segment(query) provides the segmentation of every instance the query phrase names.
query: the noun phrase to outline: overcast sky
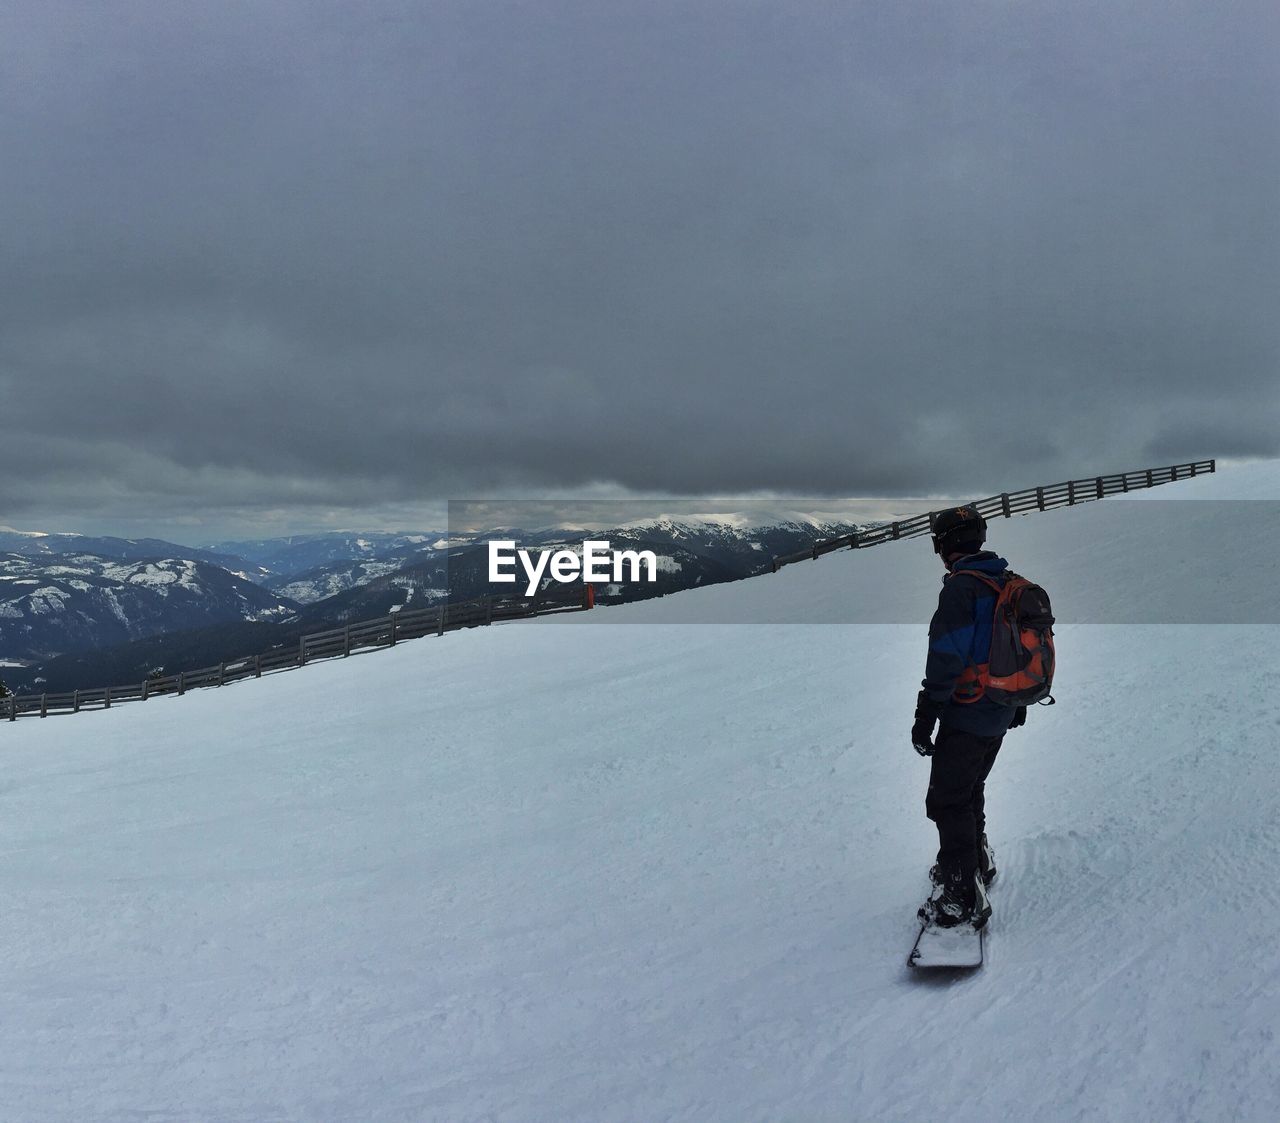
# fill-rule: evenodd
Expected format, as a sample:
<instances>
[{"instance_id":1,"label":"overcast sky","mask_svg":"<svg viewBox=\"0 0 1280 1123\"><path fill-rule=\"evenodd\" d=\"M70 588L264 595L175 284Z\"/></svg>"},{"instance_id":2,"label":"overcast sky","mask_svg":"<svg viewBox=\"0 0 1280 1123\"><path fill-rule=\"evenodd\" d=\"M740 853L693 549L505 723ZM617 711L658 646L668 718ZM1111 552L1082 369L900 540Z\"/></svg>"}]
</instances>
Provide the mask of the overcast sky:
<instances>
[{"instance_id":1,"label":"overcast sky","mask_svg":"<svg viewBox=\"0 0 1280 1123\"><path fill-rule=\"evenodd\" d=\"M1280 456L1280 7L1272 0L821 2L533 0L7 2L0 23L0 524L201 540L342 526L421 526L452 497L588 495L973 495L1203 456Z\"/></svg>"}]
</instances>

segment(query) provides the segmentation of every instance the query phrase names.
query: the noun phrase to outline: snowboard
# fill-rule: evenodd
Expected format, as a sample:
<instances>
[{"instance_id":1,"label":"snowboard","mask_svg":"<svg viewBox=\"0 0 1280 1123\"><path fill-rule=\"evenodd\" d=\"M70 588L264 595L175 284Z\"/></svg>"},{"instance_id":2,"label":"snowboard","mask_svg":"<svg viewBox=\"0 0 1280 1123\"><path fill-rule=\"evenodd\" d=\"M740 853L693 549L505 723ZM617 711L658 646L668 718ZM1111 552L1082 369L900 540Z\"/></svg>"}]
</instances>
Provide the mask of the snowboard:
<instances>
[{"instance_id":1,"label":"snowboard","mask_svg":"<svg viewBox=\"0 0 1280 1123\"><path fill-rule=\"evenodd\" d=\"M975 969L983 966L984 958L986 923L978 929L969 924L962 924L949 928L939 927L923 919L920 929L907 960L909 966L916 969ZM994 863L994 856L987 845L986 866L990 868ZM985 882L988 891L996 879L996 871L991 869L990 879ZM984 835L981 845L986 845ZM932 890L937 893L937 883Z\"/></svg>"},{"instance_id":2,"label":"snowboard","mask_svg":"<svg viewBox=\"0 0 1280 1123\"><path fill-rule=\"evenodd\" d=\"M909 966L919 970L945 968L956 969L976 969L983 965L985 935L986 928L976 929L970 924L961 924L951 928L941 928L927 922L922 924L907 961Z\"/></svg>"}]
</instances>

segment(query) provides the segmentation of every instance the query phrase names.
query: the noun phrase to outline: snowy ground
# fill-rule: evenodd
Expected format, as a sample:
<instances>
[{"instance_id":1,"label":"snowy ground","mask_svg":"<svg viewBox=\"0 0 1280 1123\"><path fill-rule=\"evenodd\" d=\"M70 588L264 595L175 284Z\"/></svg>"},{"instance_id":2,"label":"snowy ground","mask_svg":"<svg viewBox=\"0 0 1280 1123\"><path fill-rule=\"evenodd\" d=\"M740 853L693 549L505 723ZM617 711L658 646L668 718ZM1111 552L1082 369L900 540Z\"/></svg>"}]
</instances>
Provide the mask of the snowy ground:
<instances>
[{"instance_id":1,"label":"snowy ground","mask_svg":"<svg viewBox=\"0 0 1280 1123\"><path fill-rule=\"evenodd\" d=\"M906 739L939 570L920 541L798 565L780 574L574 618L496 626L145 705L3 726L0 818L5 1017L0 1025L0 1118L20 1120L715 1120L1274 1119L1280 1116L1280 883L1280 660L1275 623L1160 623L1169 603L1219 606L1252 598L1270 612L1280 536L1271 504L1258 504L1246 543L1233 504L1173 504L1164 535L1117 540L1109 503L994 525L992 543L1053 592L1061 610L1059 702L1010 735L988 788L999 869L986 969L969 978L923 981L903 966L934 843L922 810L926 768ZM1237 497L1280 496L1280 464L1237 470ZM767 619L783 610L794 623L678 624L684 617ZM1177 486L1187 496L1224 494L1229 474ZM850 607L913 624L844 623Z\"/></svg>"}]
</instances>

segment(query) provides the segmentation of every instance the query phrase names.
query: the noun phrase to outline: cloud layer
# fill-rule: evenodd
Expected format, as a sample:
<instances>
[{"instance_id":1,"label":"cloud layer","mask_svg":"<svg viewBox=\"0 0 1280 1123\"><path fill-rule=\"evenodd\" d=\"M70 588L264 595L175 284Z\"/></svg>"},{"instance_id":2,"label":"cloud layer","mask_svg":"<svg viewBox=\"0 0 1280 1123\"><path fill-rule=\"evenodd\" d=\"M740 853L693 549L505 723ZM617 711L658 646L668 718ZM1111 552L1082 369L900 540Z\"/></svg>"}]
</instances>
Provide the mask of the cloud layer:
<instances>
[{"instance_id":1,"label":"cloud layer","mask_svg":"<svg viewBox=\"0 0 1280 1123\"><path fill-rule=\"evenodd\" d=\"M1280 16L1271 4L955 4L509 3L12 4L0 16L0 410L0 523L102 523L160 533L180 518L217 533L406 514L451 497L582 493L879 495L972 494L1186 458L1280 454L1277 300L1280 295Z\"/></svg>"}]
</instances>

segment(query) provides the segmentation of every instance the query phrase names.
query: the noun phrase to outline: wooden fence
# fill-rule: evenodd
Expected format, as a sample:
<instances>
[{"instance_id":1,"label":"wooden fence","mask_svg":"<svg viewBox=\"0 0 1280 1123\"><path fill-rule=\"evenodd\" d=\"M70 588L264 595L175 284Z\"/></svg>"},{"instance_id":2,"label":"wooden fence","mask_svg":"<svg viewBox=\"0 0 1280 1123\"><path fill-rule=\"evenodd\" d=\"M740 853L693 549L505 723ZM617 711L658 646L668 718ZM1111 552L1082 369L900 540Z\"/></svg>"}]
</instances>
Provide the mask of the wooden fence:
<instances>
[{"instance_id":1,"label":"wooden fence","mask_svg":"<svg viewBox=\"0 0 1280 1123\"><path fill-rule=\"evenodd\" d=\"M1216 460L1200 461L1077 480L1003 493L973 503L986 518L1004 517L1097 500L1107 496L1145 489L1216 471ZM930 533L939 511L932 511L907 520L891 522L838 538L820 541L808 550L773 558L772 571L777 572L782 566L805 560L811 560L842 548L861 549L900 539L920 536Z\"/></svg>"},{"instance_id":2,"label":"wooden fence","mask_svg":"<svg viewBox=\"0 0 1280 1123\"><path fill-rule=\"evenodd\" d=\"M142 683L51 694L14 695L0 703L0 714L13 721L22 716L49 716L74 713L87 709L109 709L114 705L168 695L181 695L192 689L226 685L243 679L260 677L265 673L301 667L314 660L348 656L359 650L394 646L400 641L508 620L584 610L593 606L589 585L569 594L561 591L541 593L532 597L485 597L418 610L401 610L375 619L301 637L296 646L280 646L266 652L224 662L215 666L145 679Z\"/></svg>"}]
</instances>

